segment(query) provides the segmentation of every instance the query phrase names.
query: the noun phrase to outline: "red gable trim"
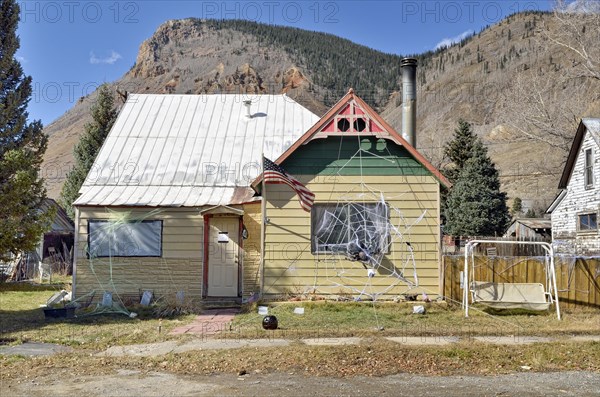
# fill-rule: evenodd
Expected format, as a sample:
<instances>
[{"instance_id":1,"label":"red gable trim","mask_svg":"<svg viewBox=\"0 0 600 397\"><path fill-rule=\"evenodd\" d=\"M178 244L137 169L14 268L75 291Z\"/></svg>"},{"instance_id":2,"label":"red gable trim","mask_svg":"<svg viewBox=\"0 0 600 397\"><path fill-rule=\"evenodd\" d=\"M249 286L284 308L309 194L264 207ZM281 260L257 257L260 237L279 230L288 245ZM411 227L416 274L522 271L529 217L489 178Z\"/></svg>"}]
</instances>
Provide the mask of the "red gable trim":
<instances>
[{"instance_id":1,"label":"red gable trim","mask_svg":"<svg viewBox=\"0 0 600 397\"><path fill-rule=\"evenodd\" d=\"M353 100L366 112L367 116L371 118L381 125L395 142L400 145L405 147L412 156L427 169L444 185L449 188L451 184L445 176L399 134L376 112L366 103L360 97L356 96L352 87L345 96L339 101L312 127L278 158L275 162L280 164L302 145L308 142L335 116L351 101ZM260 181L261 175L254 184Z\"/></svg>"}]
</instances>

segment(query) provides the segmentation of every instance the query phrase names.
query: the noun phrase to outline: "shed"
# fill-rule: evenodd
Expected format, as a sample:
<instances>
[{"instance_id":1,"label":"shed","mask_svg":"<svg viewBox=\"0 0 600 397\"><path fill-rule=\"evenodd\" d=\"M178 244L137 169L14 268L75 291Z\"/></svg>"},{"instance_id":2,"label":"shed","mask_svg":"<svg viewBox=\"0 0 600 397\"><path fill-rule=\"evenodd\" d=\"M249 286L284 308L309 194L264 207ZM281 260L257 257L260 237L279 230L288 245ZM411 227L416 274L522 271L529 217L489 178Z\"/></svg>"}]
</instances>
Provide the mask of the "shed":
<instances>
[{"instance_id":1,"label":"shed","mask_svg":"<svg viewBox=\"0 0 600 397\"><path fill-rule=\"evenodd\" d=\"M506 237L513 237L519 240L529 240L550 241L552 236L551 231L551 220L544 218L516 218L510 225L504 235Z\"/></svg>"}]
</instances>

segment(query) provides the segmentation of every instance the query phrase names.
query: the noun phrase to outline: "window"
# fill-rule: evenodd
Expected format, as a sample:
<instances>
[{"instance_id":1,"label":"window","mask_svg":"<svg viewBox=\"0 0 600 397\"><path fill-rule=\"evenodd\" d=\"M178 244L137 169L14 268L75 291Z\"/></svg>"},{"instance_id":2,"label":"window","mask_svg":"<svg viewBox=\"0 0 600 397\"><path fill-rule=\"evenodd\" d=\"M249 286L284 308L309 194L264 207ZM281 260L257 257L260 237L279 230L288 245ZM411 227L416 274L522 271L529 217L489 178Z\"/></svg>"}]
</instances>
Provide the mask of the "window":
<instances>
[{"instance_id":1,"label":"window","mask_svg":"<svg viewBox=\"0 0 600 397\"><path fill-rule=\"evenodd\" d=\"M578 225L578 230L582 232L589 231L595 231L598 229L597 224L597 214L595 213L589 213L587 214L580 214L578 217L579 220Z\"/></svg>"},{"instance_id":2,"label":"window","mask_svg":"<svg viewBox=\"0 0 600 397\"><path fill-rule=\"evenodd\" d=\"M373 203L314 204L311 213L311 249L313 253L335 253L344 254L351 259L364 260L359 256L365 254L369 256L388 252L390 238L389 227L389 208L384 202Z\"/></svg>"},{"instance_id":3,"label":"window","mask_svg":"<svg viewBox=\"0 0 600 397\"><path fill-rule=\"evenodd\" d=\"M585 186L586 188L590 188L594 186L593 162L593 153L591 148L585 150L585 161L584 180Z\"/></svg>"},{"instance_id":4,"label":"window","mask_svg":"<svg viewBox=\"0 0 600 397\"><path fill-rule=\"evenodd\" d=\"M88 253L90 257L158 257L162 256L162 221L152 221L130 222L122 223L98 220L90 220L88 223Z\"/></svg>"}]
</instances>

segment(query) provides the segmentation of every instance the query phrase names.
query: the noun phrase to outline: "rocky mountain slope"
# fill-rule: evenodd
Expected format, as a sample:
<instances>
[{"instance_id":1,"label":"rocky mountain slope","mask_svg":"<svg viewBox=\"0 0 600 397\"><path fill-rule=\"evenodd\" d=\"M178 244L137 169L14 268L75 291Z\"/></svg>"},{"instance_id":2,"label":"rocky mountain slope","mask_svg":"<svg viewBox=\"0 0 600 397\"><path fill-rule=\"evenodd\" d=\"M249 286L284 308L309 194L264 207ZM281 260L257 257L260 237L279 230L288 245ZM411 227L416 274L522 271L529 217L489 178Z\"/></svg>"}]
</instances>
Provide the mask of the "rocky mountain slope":
<instances>
[{"instance_id":1,"label":"rocky mountain slope","mask_svg":"<svg viewBox=\"0 0 600 397\"><path fill-rule=\"evenodd\" d=\"M543 209L554 196L565 155L565 142L546 144L527 136L515 124L525 112L535 113L535 108L527 109L529 88L534 78L543 83L544 99L549 109L568 109L574 116L567 122L574 135L577 117L600 115L600 88L597 81L564 78L576 65L572 55L548 41L546 33L559 28L547 14L532 13L515 15L450 48L419 55L418 90L418 147L437 167L445 164L442 147L450 137L458 119L463 118L473 123L477 132L485 141L501 172L503 187L511 197L521 197L525 208ZM380 112L399 131L401 125L399 56L384 54L331 35L241 21L207 21L187 19L167 22L160 26L152 37L141 44L135 66L113 85L121 91L141 93L286 93L316 113L322 114L351 87ZM50 140L44 166L50 197L57 197L65 175L72 163L72 148L89 117L88 110L95 97L92 93L78 102L75 106L46 128Z\"/></svg>"}]
</instances>

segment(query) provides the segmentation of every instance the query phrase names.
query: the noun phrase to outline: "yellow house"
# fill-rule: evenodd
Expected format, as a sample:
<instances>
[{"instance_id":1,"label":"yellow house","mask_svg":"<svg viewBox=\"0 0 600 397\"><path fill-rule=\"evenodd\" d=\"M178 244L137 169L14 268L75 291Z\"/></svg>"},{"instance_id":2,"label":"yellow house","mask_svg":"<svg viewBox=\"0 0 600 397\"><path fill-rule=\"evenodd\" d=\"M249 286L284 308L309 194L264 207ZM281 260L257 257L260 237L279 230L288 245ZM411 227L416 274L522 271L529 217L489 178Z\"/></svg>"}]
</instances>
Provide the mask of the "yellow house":
<instances>
[{"instance_id":1,"label":"yellow house","mask_svg":"<svg viewBox=\"0 0 600 397\"><path fill-rule=\"evenodd\" d=\"M293 190L286 184L259 184L260 178L253 184L265 199L265 254L261 281L263 295L267 297L294 294L314 294L355 299L389 299L402 294L426 293L433 297L440 293L440 183L449 185L447 180L399 134L351 90L338 103L275 161L288 174L294 177L314 193L314 204L309 213L303 209Z\"/></svg>"},{"instance_id":2,"label":"yellow house","mask_svg":"<svg viewBox=\"0 0 600 397\"><path fill-rule=\"evenodd\" d=\"M75 202L76 245L73 287L75 298L94 293L100 297L104 291L137 300L147 289L157 296L186 296L195 299L240 299L258 295L269 299L294 294L312 294L359 299L388 299L403 294L427 293L435 297L440 289L440 185L449 183L424 157L351 90L321 119L285 95L130 95L103 146ZM314 204L309 212L303 209L294 191L284 184L261 184L263 156L274 161L314 193Z\"/></svg>"},{"instance_id":3,"label":"yellow house","mask_svg":"<svg viewBox=\"0 0 600 397\"><path fill-rule=\"evenodd\" d=\"M317 116L285 95L152 95L130 94L102 147L80 191L80 196L75 203L75 243L73 288L76 299L92 293L101 298L104 292L138 301L144 290L152 291L155 297L181 295L197 300L209 298L238 298L253 294L259 289L260 201L249 184L260 174L262 154L276 159L318 120Z\"/></svg>"}]
</instances>

